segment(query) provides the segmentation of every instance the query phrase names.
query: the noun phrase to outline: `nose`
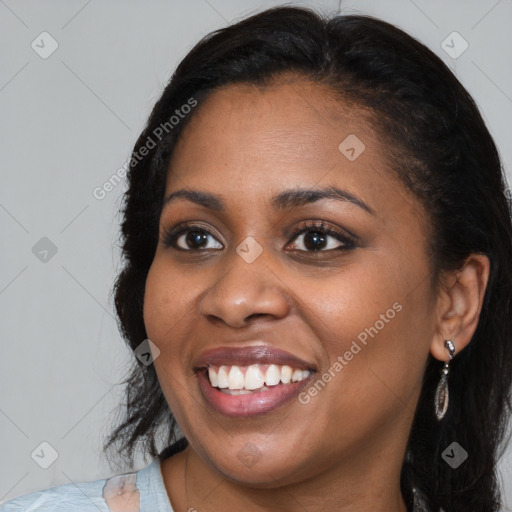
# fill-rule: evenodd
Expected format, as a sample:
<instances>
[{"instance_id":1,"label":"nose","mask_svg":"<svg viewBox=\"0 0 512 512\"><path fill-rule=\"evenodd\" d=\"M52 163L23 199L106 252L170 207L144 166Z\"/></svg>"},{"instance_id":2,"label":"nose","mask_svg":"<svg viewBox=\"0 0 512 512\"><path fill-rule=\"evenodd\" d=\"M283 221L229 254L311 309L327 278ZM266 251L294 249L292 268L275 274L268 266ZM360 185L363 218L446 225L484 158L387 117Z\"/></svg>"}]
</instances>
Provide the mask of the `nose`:
<instances>
[{"instance_id":1,"label":"nose","mask_svg":"<svg viewBox=\"0 0 512 512\"><path fill-rule=\"evenodd\" d=\"M241 328L247 326L254 318L264 316L275 319L283 318L289 313L289 295L287 287L278 274L278 270L270 267L262 254L253 263L247 263L238 253L234 252L225 266L219 266L219 276L203 296L199 305L199 312L210 320L220 321L234 328Z\"/></svg>"}]
</instances>

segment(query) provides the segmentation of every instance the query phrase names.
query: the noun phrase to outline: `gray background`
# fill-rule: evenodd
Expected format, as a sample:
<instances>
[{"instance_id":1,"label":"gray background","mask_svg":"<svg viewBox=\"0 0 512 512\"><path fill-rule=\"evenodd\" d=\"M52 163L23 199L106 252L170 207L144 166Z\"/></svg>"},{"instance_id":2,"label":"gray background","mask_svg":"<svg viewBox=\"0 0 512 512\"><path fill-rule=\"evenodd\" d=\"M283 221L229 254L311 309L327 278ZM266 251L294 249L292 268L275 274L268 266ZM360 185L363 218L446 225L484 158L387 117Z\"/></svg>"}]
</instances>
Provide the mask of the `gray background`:
<instances>
[{"instance_id":1,"label":"gray background","mask_svg":"<svg viewBox=\"0 0 512 512\"><path fill-rule=\"evenodd\" d=\"M67 0L0 0L0 109L2 121L0 128L2 186L0 190L0 218L3 242L0 257L0 292L2 351L0 363L0 498L2 502L24 493L64 483L101 479L113 474L100 452L101 443L115 420L122 389L117 383L125 376L129 354L117 330L110 293L119 264L117 211L125 184L119 184L100 201L92 193L123 166L151 108L176 65L203 35L260 9L283 3L278 1L246 0L131 1ZM508 173L511 168L510 119L512 112L512 1L351 0L342 2L342 12L374 14L405 29L442 57L475 98L496 141ZM454 31L458 31L470 46L459 57L450 57L440 45ZM41 453L40 442L48 442L59 455L49 469L40 468L30 453ZM512 452L510 448L501 466L509 511L512 506ZM330 14L339 10L338 1L300 2ZM59 44L57 50L44 60L31 46L33 40L39 52L49 52L52 44L45 31ZM39 463L50 462L51 450L43 445ZM462 41L447 39L456 52L462 50Z\"/></svg>"}]
</instances>

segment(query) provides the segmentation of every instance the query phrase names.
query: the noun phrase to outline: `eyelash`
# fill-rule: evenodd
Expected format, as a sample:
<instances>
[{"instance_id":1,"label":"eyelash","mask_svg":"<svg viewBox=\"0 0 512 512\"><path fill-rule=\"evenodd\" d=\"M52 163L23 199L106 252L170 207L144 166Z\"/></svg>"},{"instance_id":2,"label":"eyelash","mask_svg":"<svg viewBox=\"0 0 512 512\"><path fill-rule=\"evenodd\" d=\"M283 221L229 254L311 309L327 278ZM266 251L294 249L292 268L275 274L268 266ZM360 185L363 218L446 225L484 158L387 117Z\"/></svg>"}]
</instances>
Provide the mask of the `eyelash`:
<instances>
[{"instance_id":1,"label":"eyelash","mask_svg":"<svg viewBox=\"0 0 512 512\"><path fill-rule=\"evenodd\" d=\"M350 235L326 225L323 221L317 222L307 221L294 228L291 234L291 241L295 240L298 236L311 231L315 231L327 235L331 236L338 241L344 244L336 248L327 250L321 249L317 251L303 250L297 250L300 252L314 253L325 252L330 252L335 250L344 251L355 248L357 237ZM185 223L175 227L171 227L166 230L163 235L163 243L165 247L170 247L176 250L187 252L204 252L211 249L184 249L176 245L177 240L183 235L191 231L199 231L215 238L213 234L207 229L201 226L190 223Z\"/></svg>"}]
</instances>

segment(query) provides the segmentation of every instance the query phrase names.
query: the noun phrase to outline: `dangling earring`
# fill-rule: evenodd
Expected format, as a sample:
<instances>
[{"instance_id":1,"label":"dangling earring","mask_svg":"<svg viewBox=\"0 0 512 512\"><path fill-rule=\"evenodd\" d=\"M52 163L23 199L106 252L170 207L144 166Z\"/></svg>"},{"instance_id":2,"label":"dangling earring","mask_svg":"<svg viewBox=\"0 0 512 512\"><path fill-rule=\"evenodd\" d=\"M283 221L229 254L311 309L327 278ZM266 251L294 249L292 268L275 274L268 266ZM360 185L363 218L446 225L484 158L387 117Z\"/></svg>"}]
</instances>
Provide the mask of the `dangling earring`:
<instances>
[{"instance_id":1,"label":"dangling earring","mask_svg":"<svg viewBox=\"0 0 512 512\"><path fill-rule=\"evenodd\" d=\"M451 340L445 340L445 346L449 352L449 361L445 363L441 371L442 376L437 386L435 394L435 413L438 420L440 420L444 417L448 407L449 399L448 381L449 365L453 357L455 350L455 346Z\"/></svg>"}]
</instances>

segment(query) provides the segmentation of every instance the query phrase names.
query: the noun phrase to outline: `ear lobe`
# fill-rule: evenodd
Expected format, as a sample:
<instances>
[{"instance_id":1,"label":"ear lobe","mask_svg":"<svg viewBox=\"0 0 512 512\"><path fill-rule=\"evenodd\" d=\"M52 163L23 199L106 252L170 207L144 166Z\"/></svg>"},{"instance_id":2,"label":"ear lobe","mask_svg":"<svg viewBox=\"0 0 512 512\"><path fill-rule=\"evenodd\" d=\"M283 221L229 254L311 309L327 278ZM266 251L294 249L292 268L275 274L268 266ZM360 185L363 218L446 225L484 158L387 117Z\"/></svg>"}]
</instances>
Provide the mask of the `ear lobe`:
<instances>
[{"instance_id":1,"label":"ear lobe","mask_svg":"<svg viewBox=\"0 0 512 512\"><path fill-rule=\"evenodd\" d=\"M487 256L479 254L470 254L461 269L450 273L443 277L443 285L438 298L438 326L436 335L430 347L431 354L437 359L446 363L449 359L449 353L444 344L446 340L451 340L455 346L455 355L465 348L469 343L477 327L482 307L485 292L488 281L490 269L490 263Z\"/></svg>"}]
</instances>

